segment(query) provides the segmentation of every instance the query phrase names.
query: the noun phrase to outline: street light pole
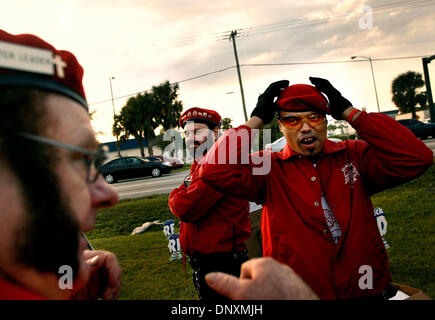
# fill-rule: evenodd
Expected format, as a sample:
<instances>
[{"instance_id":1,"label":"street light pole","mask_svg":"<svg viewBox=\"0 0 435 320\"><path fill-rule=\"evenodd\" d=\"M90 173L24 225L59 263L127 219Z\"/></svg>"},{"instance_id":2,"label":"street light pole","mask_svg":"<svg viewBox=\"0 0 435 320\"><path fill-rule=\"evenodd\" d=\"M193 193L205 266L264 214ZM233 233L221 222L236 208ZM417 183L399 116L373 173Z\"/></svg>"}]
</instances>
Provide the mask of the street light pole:
<instances>
[{"instance_id":1,"label":"street light pole","mask_svg":"<svg viewBox=\"0 0 435 320\"><path fill-rule=\"evenodd\" d=\"M429 109L430 113L431 123L435 123L435 110L432 95L430 80L429 75L428 65L431 61L435 59L435 55L431 55L433 56L422 58L424 74L425 79L426 91L427 100L429 105Z\"/></svg>"},{"instance_id":2,"label":"street light pole","mask_svg":"<svg viewBox=\"0 0 435 320\"><path fill-rule=\"evenodd\" d=\"M369 60L372 74L373 81L374 85L375 93L377 104L378 112L380 112L380 108L378 98L377 90L376 86L374 73L372 64L372 60L371 57L359 56L352 56L351 59L354 59L358 57L367 59Z\"/></svg>"},{"instance_id":3,"label":"street light pole","mask_svg":"<svg viewBox=\"0 0 435 320\"><path fill-rule=\"evenodd\" d=\"M113 118L115 122L115 115L114 100L113 95L112 82L111 80L116 78L114 77L109 77L110 86L111 92L111 96L113 112ZM119 145L118 136L116 133L116 145L118 153L118 156L121 157Z\"/></svg>"}]
</instances>

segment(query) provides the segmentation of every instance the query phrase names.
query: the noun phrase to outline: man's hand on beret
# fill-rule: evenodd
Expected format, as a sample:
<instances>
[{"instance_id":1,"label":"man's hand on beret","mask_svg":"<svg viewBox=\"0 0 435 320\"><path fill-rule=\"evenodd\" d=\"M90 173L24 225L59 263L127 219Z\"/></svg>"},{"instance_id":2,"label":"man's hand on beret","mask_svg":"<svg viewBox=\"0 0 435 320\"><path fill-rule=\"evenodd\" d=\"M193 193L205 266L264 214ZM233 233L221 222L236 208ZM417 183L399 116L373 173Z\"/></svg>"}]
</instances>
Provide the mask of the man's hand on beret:
<instances>
[{"instance_id":1,"label":"man's hand on beret","mask_svg":"<svg viewBox=\"0 0 435 320\"><path fill-rule=\"evenodd\" d=\"M319 90L326 95L329 101L329 104L332 117L338 120L342 120L343 111L352 106L352 103L348 100L344 98L338 90L334 88L328 80L322 78L310 77L308 78L314 86Z\"/></svg>"},{"instance_id":2,"label":"man's hand on beret","mask_svg":"<svg viewBox=\"0 0 435 320\"><path fill-rule=\"evenodd\" d=\"M256 116L262 120L264 125L272 121L274 117L276 111L275 98L279 96L282 89L286 88L289 84L289 80L281 80L270 84L268 88L264 92L264 93L259 96L257 104L251 114L251 117Z\"/></svg>"}]
</instances>

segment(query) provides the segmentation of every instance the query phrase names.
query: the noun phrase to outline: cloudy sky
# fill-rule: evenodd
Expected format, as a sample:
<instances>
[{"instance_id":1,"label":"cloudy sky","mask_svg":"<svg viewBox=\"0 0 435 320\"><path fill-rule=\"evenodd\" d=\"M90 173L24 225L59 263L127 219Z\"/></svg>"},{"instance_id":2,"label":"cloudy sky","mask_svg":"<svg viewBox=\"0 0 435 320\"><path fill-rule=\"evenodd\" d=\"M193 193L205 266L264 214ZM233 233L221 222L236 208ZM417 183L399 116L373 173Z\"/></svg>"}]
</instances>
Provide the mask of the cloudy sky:
<instances>
[{"instance_id":1,"label":"cloudy sky","mask_svg":"<svg viewBox=\"0 0 435 320\"><path fill-rule=\"evenodd\" d=\"M369 112L378 111L369 61L362 58L351 60L351 56L372 57L376 84L381 111L394 109L391 99L391 82L399 74L410 70L423 73L421 57L435 54L435 0L345 0L341 1L325 0L298 1L288 0L181 0L139 1L95 0L45 1L1 0L0 27L10 33L34 33L59 48L72 51L85 69L84 83L90 108L96 111L94 126L103 142L112 140L111 129L113 114L109 78L116 77L112 80L115 109L118 113L130 95L145 90L164 81L180 82L180 97L185 109L196 106L214 109L223 116L233 119L233 126L244 123L244 117L232 43L228 39L231 30L237 30L240 35L236 39L248 117L256 103L258 96L273 81L287 79L292 83L309 83L308 76L327 77L357 108L366 107ZM433 62L428 69L435 84L435 67Z\"/></svg>"}]
</instances>

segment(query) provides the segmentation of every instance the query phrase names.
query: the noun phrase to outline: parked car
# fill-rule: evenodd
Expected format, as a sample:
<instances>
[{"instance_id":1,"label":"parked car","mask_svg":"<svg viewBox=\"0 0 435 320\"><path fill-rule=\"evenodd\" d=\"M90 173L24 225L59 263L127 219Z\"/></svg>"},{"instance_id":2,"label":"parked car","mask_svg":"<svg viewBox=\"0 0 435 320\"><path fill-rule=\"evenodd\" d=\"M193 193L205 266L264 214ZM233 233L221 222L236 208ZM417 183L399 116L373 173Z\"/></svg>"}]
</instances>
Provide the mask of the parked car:
<instances>
[{"instance_id":1,"label":"parked car","mask_svg":"<svg viewBox=\"0 0 435 320\"><path fill-rule=\"evenodd\" d=\"M102 166L101 172L107 183L113 183L123 179L128 179L146 176L159 177L163 173L169 173L173 167L163 164L161 160L155 157L147 157L143 158L130 156L131 157L125 157L117 158L108 162Z\"/></svg>"},{"instance_id":2,"label":"parked car","mask_svg":"<svg viewBox=\"0 0 435 320\"><path fill-rule=\"evenodd\" d=\"M280 152L285 147L286 141L285 137L283 136L272 143L268 144L265 145L265 150L273 152ZM328 140L335 142L341 142L342 140L334 138L328 138Z\"/></svg>"},{"instance_id":3,"label":"parked car","mask_svg":"<svg viewBox=\"0 0 435 320\"><path fill-rule=\"evenodd\" d=\"M401 119L403 120L398 120L399 123L405 126L414 133L415 136L419 138L424 139L428 138L428 135L435 139L435 124L433 123L424 123L418 120L414 119Z\"/></svg>"},{"instance_id":4,"label":"parked car","mask_svg":"<svg viewBox=\"0 0 435 320\"><path fill-rule=\"evenodd\" d=\"M163 161L164 164L168 164L172 166L172 168L179 168L184 166L184 162L181 160L177 158L173 157L169 157L155 156L158 158L162 161Z\"/></svg>"}]
</instances>

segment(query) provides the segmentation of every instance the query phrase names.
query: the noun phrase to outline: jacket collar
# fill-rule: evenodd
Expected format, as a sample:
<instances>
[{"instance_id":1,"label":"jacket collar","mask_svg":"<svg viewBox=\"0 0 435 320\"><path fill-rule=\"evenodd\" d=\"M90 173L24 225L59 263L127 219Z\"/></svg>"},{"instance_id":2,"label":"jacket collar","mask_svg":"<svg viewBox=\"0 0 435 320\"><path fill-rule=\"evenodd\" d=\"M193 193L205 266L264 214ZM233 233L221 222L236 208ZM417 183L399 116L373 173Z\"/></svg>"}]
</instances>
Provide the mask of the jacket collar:
<instances>
[{"instance_id":1,"label":"jacket collar","mask_svg":"<svg viewBox=\"0 0 435 320\"><path fill-rule=\"evenodd\" d=\"M323 155L324 154L335 153L345 149L347 148L345 142L334 142L328 139L326 139L324 145ZM287 142L284 148L281 152L279 152L275 153L277 158L281 159L282 160L287 160L292 157L295 156L299 155L298 153L291 149Z\"/></svg>"}]
</instances>

